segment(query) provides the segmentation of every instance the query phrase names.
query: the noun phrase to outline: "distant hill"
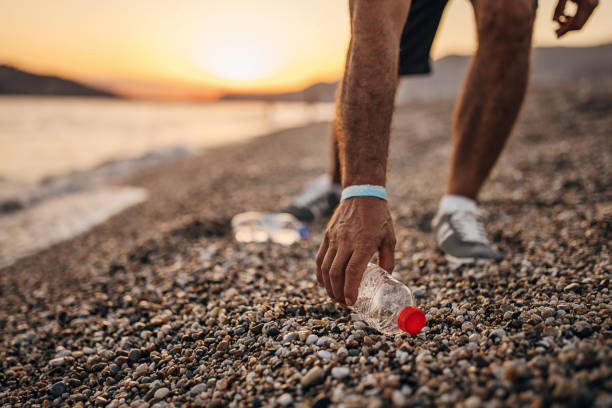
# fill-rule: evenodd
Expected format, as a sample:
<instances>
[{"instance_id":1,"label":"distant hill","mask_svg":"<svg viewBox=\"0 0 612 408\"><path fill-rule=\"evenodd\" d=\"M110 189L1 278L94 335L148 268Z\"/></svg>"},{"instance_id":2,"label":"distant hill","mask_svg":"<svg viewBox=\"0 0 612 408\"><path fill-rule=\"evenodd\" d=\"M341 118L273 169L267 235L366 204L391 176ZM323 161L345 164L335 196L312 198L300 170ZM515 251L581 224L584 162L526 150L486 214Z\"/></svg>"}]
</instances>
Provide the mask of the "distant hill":
<instances>
[{"instance_id":1,"label":"distant hill","mask_svg":"<svg viewBox=\"0 0 612 408\"><path fill-rule=\"evenodd\" d=\"M612 73L612 44L590 47L538 47L533 50L531 84L536 85L545 85L557 83L566 80L584 80L596 84L599 79L605 77L609 79ZM458 92L468 67L471 57L463 55L449 55L433 62L433 73L429 75L406 77L400 83L397 98L399 104L416 100L430 100L454 97ZM238 100L333 102L337 83L317 83L303 90L289 93L245 94L227 94L221 99Z\"/></svg>"},{"instance_id":2,"label":"distant hill","mask_svg":"<svg viewBox=\"0 0 612 408\"><path fill-rule=\"evenodd\" d=\"M588 83L592 86L602 86L601 81L609 82L612 75L612 44L590 47L538 47L533 49L530 83L537 86L557 84L566 81L582 81ZM471 56L449 55L433 62L433 74L424 76L406 77L400 84L397 97L398 103L402 103L418 100L422 101L454 97L458 92L471 60Z\"/></svg>"},{"instance_id":3,"label":"distant hill","mask_svg":"<svg viewBox=\"0 0 612 408\"><path fill-rule=\"evenodd\" d=\"M312 85L302 90L284 93L257 93L253 94L233 93L226 94L219 99L224 100L246 100L269 101L297 101L310 102L333 101L335 100L335 91L337 84L336 82L327 83L325 82L321 82Z\"/></svg>"},{"instance_id":4,"label":"distant hill","mask_svg":"<svg viewBox=\"0 0 612 408\"><path fill-rule=\"evenodd\" d=\"M81 96L114 97L117 96L109 92L97 89L69 80L54 76L39 75L23 71L13 67L5 65L0 65L0 94L29 95L48 95Z\"/></svg>"}]
</instances>

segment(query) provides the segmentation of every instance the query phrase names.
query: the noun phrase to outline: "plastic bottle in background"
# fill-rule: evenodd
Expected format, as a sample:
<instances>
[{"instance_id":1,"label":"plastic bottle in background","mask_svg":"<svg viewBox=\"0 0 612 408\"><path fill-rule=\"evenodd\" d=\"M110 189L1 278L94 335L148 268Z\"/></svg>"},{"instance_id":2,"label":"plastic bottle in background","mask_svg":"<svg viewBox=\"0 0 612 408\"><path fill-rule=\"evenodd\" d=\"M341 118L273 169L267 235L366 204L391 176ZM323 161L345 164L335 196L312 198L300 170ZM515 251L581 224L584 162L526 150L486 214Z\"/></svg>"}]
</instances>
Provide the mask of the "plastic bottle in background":
<instances>
[{"instance_id":1,"label":"plastic bottle in background","mask_svg":"<svg viewBox=\"0 0 612 408\"><path fill-rule=\"evenodd\" d=\"M235 239L240 242L265 242L269 241L284 245L290 245L308 236L308 228L291 214L285 213L259 212L246 212L233 216L231 223L234 233Z\"/></svg>"},{"instance_id":2,"label":"plastic bottle in background","mask_svg":"<svg viewBox=\"0 0 612 408\"><path fill-rule=\"evenodd\" d=\"M424 312L415 306L412 293L408 287L377 265L369 263L365 271L359 288L358 299L351 308L356 312L365 323L383 333L389 335L396 335L405 333L416 334L424 327L426 320Z\"/></svg>"}]
</instances>

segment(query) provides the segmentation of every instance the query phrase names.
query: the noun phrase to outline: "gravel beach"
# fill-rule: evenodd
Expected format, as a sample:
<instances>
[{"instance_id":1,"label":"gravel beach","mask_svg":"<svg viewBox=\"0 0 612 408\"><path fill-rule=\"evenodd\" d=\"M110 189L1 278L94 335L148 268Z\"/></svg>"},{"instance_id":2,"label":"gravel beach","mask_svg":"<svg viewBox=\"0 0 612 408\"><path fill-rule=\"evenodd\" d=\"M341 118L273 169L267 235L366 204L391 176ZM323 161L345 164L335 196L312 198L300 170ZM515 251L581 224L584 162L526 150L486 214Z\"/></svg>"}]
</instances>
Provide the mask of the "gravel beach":
<instances>
[{"instance_id":1,"label":"gravel beach","mask_svg":"<svg viewBox=\"0 0 612 408\"><path fill-rule=\"evenodd\" d=\"M481 197L490 236L503 252L504 261L488 265L451 267L433 245L429 224L443 190L448 166L451 101L416 103L398 107L393 127L389 182L390 204L397 232L396 275L413 289L419 306L427 313L427 327L416 336L386 337L355 320L349 311L334 306L316 284L314 258L325 225L313 225L311 238L289 247L234 243L229 226L231 216L241 211L275 209L284 206L305 182L321 174L327 166L329 124L323 123L279 132L246 142L208 150L199 156L146 169L126 179L123 184L147 189L150 198L87 232L0 270L0 406L242 406L351 407L420 406L501 407L612 406L612 317L610 243L612 224L612 96L609 86L586 91L561 87L532 90L507 150Z\"/></svg>"}]
</instances>

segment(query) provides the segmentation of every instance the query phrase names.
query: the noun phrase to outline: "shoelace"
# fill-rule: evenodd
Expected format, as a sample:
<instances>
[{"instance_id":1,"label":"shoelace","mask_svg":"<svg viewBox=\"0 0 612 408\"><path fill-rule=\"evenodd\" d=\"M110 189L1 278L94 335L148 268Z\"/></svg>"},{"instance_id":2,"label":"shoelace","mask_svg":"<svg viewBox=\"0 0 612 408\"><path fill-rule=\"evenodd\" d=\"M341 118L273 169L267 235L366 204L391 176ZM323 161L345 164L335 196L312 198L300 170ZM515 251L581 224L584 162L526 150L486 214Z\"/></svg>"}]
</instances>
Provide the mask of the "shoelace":
<instances>
[{"instance_id":1,"label":"shoelace","mask_svg":"<svg viewBox=\"0 0 612 408\"><path fill-rule=\"evenodd\" d=\"M486 245L490 244L485 232L482 220L483 214L478 210L459 210L454 213L451 218L453 222L453 224L464 241L481 243Z\"/></svg>"}]
</instances>

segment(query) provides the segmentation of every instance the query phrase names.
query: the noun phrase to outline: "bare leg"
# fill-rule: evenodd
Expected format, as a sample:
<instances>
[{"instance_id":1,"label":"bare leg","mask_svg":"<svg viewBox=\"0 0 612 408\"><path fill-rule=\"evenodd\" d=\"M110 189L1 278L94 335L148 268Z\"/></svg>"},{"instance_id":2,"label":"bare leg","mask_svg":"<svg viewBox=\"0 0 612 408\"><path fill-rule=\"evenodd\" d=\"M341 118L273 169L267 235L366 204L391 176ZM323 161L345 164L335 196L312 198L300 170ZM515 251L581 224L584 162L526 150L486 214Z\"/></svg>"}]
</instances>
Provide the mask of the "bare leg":
<instances>
[{"instance_id":1,"label":"bare leg","mask_svg":"<svg viewBox=\"0 0 612 408\"><path fill-rule=\"evenodd\" d=\"M474 5L478 37L478 49L473 59L455 110L453 122L453 148L447 194L461 195L475 200L483 184L503 149L518 115L526 90L528 79L532 32L535 13L535 0L475 0Z\"/></svg>"}]
</instances>

